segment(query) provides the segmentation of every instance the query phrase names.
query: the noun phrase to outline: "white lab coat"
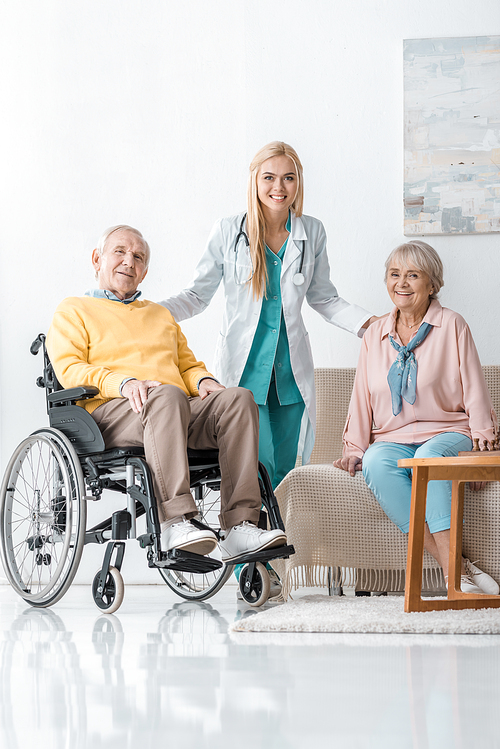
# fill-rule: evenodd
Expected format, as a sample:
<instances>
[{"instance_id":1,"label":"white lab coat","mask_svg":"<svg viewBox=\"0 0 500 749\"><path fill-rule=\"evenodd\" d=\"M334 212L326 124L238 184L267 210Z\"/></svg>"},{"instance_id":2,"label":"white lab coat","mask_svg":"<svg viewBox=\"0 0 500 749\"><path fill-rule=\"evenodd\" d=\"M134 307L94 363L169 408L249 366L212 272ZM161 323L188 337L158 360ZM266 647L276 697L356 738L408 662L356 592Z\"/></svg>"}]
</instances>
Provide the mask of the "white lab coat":
<instances>
[{"instance_id":1,"label":"white lab coat","mask_svg":"<svg viewBox=\"0 0 500 749\"><path fill-rule=\"evenodd\" d=\"M318 219L304 215L300 218L291 213L291 230L282 262L281 289L283 311L289 345L292 370L305 405L299 449L304 464L308 462L314 443L316 413L313 360L308 336L301 314L303 299L328 322L360 336L365 332L360 327L372 316L367 311L340 298L331 280L324 227ZM225 309L216 349L214 372L223 385L238 386L253 341L261 311L262 299L255 300L249 285L245 283L252 271L252 263L244 238L240 237L235 253L235 242L244 213L219 220L213 227L204 253L196 269L192 285L159 303L167 308L178 322L200 313L207 307L222 280L225 294ZM302 272L306 281L297 287L291 280L299 268L303 246L305 251ZM242 228L246 230L246 220Z\"/></svg>"}]
</instances>

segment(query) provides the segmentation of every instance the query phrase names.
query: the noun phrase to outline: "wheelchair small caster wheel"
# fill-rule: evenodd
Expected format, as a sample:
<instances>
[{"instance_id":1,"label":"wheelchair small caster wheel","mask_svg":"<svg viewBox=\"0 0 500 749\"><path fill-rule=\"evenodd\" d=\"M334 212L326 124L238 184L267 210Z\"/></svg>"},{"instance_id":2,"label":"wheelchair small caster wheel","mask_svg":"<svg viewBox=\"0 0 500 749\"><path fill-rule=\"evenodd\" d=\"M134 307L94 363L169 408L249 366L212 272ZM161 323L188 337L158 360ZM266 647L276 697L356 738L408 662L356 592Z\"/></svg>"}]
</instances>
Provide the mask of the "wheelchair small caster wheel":
<instances>
[{"instance_id":1,"label":"wheelchair small caster wheel","mask_svg":"<svg viewBox=\"0 0 500 749\"><path fill-rule=\"evenodd\" d=\"M266 567L260 562L245 564L240 574L239 583L240 590L243 600L251 606L256 607L263 605L268 599L270 591L270 578ZM253 574L250 579L250 570L254 563L254 567Z\"/></svg>"},{"instance_id":2,"label":"wheelchair small caster wheel","mask_svg":"<svg viewBox=\"0 0 500 749\"><path fill-rule=\"evenodd\" d=\"M104 612L110 614L118 610L122 603L124 596L124 582L121 574L117 568L111 566L107 575L103 591L99 591L99 581L101 570L97 572L94 578L92 586L92 595L97 606Z\"/></svg>"}]
</instances>

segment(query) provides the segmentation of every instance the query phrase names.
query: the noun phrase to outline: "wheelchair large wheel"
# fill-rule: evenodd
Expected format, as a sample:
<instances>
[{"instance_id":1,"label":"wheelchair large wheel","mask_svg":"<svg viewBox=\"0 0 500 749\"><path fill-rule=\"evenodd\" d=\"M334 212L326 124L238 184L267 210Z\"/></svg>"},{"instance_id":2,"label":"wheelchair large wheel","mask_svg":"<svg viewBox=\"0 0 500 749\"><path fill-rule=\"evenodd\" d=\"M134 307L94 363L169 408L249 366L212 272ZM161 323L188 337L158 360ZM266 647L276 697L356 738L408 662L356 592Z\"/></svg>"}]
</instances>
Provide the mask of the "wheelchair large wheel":
<instances>
[{"instance_id":1,"label":"wheelchair large wheel","mask_svg":"<svg viewBox=\"0 0 500 749\"><path fill-rule=\"evenodd\" d=\"M0 550L5 571L11 585L24 600L35 607L47 607L57 602L69 588L79 565L84 543L86 521L85 484L79 460L69 440L57 430L46 428L33 433L18 446L8 464L3 481L0 496Z\"/></svg>"},{"instance_id":2,"label":"wheelchair large wheel","mask_svg":"<svg viewBox=\"0 0 500 749\"><path fill-rule=\"evenodd\" d=\"M231 575L234 568L230 563L210 573L200 574L160 568L159 571L168 586L178 595L187 600L205 600L216 594L223 586ZM211 489L205 486L193 490L194 499L197 505L199 514L197 519L216 531L219 529L220 495L218 489ZM221 548L217 547L210 555L211 558L221 560Z\"/></svg>"}]
</instances>

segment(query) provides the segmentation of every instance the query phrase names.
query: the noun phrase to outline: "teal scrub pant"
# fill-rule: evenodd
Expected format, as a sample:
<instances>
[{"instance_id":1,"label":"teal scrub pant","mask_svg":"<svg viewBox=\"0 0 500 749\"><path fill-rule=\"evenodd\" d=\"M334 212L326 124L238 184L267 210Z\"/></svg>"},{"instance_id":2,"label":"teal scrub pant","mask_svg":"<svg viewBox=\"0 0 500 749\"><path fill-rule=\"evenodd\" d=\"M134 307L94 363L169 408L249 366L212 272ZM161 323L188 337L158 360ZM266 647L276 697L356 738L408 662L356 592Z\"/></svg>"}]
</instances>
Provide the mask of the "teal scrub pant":
<instances>
[{"instance_id":1,"label":"teal scrub pant","mask_svg":"<svg viewBox=\"0 0 500 749\"><path fill-rule=\"evenodd\" d=\"M402 459L457 456L460 451L470 451L473 443L469 437L456 432L446 432L435 436L421 444L403 444L378 441L369 446L363 457L363 477L384 511L391 520L404 534L409 531L412 480L412 469L398 467L398 460ZM436 533L450 528L451 507L451 481L429 481L428 486L426 509L426 522L431 533Z\"/></svg>"},{"instance_id":2,"label":"teal scrub pant","mask_svg":"<svg viewBox=\"0 0 500 749\"><path fill-rule=\"evenodd\" d=\"M300 428L304 406L303 402L287 405L280 405L273 382L269 391L267 404L258 406L259 410L259 461L264 465L268 472L274 489L294 467L296 462Z\"/></svg>"},{"instance_id":3,"label":"teal scrub pant","mask_svg":"<svg viewBox=\"0 0 500 749\"><path fill-rule=\"evenodd\" d=\"M267 470L274 489L294 467L296 462L300 428L304 407L304 402L287 405L280 405L277 394L274 379L269 388L267 403L259 406L259 460ZM243 565L235 565L235 574L238 580Z\"/></svg>"}]
</instances>

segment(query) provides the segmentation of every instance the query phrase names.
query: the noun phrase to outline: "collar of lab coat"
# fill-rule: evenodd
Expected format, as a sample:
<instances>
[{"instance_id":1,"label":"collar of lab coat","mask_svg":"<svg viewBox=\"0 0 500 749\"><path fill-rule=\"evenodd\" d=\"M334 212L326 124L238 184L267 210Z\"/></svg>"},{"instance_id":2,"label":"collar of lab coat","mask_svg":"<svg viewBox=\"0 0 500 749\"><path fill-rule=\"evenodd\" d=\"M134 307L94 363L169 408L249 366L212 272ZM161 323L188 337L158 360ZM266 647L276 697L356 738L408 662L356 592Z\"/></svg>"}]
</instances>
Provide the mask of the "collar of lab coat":
<instances>
[{"instance_id":1,"label":"collar of lab coat","mask_svg":"<svg viewBox=\"0 0 500 749\"><path fill-rule=\"evenodd\" d=\"M293 240L297 240L301 241L303 240L307 240L307 236L304 225L300 217L297 217L295 213L291 210L291 235Z\"/></svg>"},{"instance_id":2,"label":"collar of lab coat","mask_svg":"<svg viewBox=\"0 0 500 749\"><path fill-rule=\"evenodd\" d=\"M303 243L307 238L307 234L303 223L300 217L297 217L293 211L290 211L291 215L291 226L290 235L286 250L283 258L282 267L282 274L299 256L303 249ZM247 217L245 214L245 219L243 225L243 231L247 232ZM239 228L243 214L239 214L237 221L237 226Z\"/></svg>"},{"instance_id":3,"label":"collar of lab coat","mask_svg":"<svg viewBox=\"0 0 500 749\"><path fill-rule=\"evenodd\" d=\"M291 210L291 227L290 236L283 260L282 272L284 273L287 269L300 255L303 249L303 244L307 237L304 225L300 217L297 217L295 213Z\"/></svg>"},{"instance_id":4,"label":"collar of lab coat","mask_svg":"<svg viewBox=\"0 0 500 749\"><path fill-rule=\"evenodd\" d=\"M300 217L297 217L293 210L290 210L291 218L291 231L290 233L293 240L307 240L307 236L304 225ZM247 223L247 215L246 211L245 214L242 213L237 216L237 224L239 229L243 215L245 216L243 226L243 231L248 232Z\"/></svg>"}]
</instances>

